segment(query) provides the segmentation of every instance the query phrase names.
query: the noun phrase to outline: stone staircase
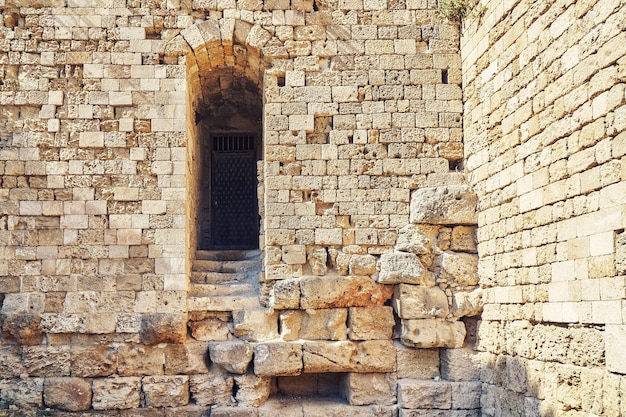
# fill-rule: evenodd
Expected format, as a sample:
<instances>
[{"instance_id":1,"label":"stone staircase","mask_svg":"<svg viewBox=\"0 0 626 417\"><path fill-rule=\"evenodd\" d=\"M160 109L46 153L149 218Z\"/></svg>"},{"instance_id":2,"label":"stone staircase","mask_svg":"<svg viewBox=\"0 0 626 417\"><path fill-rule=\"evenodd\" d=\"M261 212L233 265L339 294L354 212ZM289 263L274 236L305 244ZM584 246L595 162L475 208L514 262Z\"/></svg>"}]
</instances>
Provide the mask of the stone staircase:
<instances>
[{"instance_id":1,"label":"stone staircase","mask_svg":"<svg viewBox=\"0 0 626 417\"><path fill-rule=\"evenodd\" d=\"M257 250L220 250L216 251L198 250L192 265L190 288L188 295L188 311L225 311L246 310L260 307L258 292L258 276L261 270L261 252Z\"/></svg>"}]
</instances>

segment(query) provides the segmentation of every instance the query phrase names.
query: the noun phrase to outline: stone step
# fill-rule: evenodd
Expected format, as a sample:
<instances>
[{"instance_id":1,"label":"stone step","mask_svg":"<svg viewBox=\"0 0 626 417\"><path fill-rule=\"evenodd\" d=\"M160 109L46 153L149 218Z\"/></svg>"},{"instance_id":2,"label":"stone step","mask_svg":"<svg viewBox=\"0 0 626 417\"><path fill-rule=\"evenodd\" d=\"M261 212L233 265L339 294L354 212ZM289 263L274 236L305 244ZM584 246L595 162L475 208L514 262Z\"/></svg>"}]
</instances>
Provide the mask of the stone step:
<instances>
[{"instance_id":1,"label":"stone step","mask_svg":"<svg viewBox=\"0 0 626 417\"><path fill-rule=\"evenodd\" d=\"M190 281L193 283L205 283L212 284L227 283L244 281L249 278L249 275L245 273L233 273L213 272L209 272L193 271L191 274Z\"/></svg>"},{"instance_id":2,"label":"stone step","mask_svg":"<svg viewBox=\"0 0 626 417\"><path fill-rule=\"evenodd\" d=\"M202 311L209 311L230 312L240 310L247 310L260 308L259 297L255 294L249 294L247 295L213 296L201 297L189 297L187 300L187 307L189 312Z\"/></svg>"},{"instance_id":3,"label":"stone step","mask_svg":"<svg viewBox=\"0 0 626 417\"><path fill-rule=\"evenodd\" d=\"M255 289L253 284L249 283L242 283L222 285L204 284L193 284L192 282L188 295L190 297L202 297L225 296L245 295L246 296L255 294Z\"/></svg>"},{"instance_id":4,"label":"stone step","mask_svg":"<svg viewBox=\"0 0 626 417\"><path fill-rule=\"evenodd\" d=\"M201 260L225 261L248 260L253 259L256 257L260 257L260 250L196 250L196 259Z\"/></svg>"},{"instance_id":5,"label":"stone step","mask_svg":"<svg viewBox=\"0 0 626 417\"><path fill-rule=\"evenodd\" d=\"M193 261L192 271L197 272L209 272L232 273L238 273L256 270L260 270L261 264L259 259L248 260L230 261L199 260L198 260Z\"/></svg>"}]
</instances>

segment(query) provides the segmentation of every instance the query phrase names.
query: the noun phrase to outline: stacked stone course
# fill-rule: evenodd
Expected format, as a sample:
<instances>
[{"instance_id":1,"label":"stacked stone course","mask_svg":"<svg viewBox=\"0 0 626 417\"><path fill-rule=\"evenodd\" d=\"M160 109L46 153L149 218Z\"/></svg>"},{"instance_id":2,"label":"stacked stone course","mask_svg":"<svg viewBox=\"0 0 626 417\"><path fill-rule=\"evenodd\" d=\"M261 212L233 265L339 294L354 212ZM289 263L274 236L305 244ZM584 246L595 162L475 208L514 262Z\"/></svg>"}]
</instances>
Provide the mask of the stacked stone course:
<instances>
[{"instance_id":1,"label":"stacked stone course","mask_svg":"<svg viewBox=\"0 0 626 417\"><path fill-rule=\"evenodd\" d=\"M462 185L464 176L452 171L463 157L461 83L458 26L439 17L435 1L261 1L0 0L0 144L0 407L3 414L51 412L56 414L263 416L361 415L365 416L420 415L435 412L452 416L476 415L480 388L475 375L457 377L440 367L440 353L450 363L476 368L464 346L467 326L473 334L480 308L475 252L475 201ZM259 250L234 259L200 250L206 167L202 166L208 135L233 128L258 131ZM412 190L423 190L445 206L437 219L425 217ZM464 209L447 207L454 192L462 192ZM433 392L434 401L414 392Z\"/></svg>"},{"instance_id":2,"label":"stacked stone course","mask_svg":"<svg viewBox=\"0 0 626 417\"><path fill-rule=\"evenodd\" d=\"M609 1L482 2L486 7L483 18L466 26L462 42L466 165L471 183L479 198L478 225L479 276L484 287L484 309L478 333L479 349L484 352L481 376L483 383L482 413L487 416L519 415L522 408L527 415L624 415L626 402L624 355L626 313L623 259L624 204L626 193L625 131L625 2Z\"/></svg>"}]
</instances>

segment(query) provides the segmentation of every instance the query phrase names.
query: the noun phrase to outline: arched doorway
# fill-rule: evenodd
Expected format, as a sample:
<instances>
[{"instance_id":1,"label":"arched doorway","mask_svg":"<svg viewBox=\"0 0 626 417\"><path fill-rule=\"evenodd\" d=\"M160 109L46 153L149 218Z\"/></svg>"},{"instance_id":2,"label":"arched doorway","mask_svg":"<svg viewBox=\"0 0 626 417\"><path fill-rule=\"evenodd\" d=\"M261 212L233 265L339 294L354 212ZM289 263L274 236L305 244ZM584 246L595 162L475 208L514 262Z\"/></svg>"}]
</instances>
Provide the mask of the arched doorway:
<instances>
[{"instance_id":1,"label":"arched doorway","mask_svg":"<svg viewBox=\"0 0 626 417\"><path fill-rule=\"evenodd\" d=\"M259 209L257 195L257 163L261 155L261 99L257 86L244 78L234 78L231 71L220 70L217 79L229 78L228 91L222 91L209 97L204 108L199 115L199 145L201 165L200 171L200 198L198 210L198 249L222 250L231 249L255 249L259 247Z\"/></svg>"}]
</instances>

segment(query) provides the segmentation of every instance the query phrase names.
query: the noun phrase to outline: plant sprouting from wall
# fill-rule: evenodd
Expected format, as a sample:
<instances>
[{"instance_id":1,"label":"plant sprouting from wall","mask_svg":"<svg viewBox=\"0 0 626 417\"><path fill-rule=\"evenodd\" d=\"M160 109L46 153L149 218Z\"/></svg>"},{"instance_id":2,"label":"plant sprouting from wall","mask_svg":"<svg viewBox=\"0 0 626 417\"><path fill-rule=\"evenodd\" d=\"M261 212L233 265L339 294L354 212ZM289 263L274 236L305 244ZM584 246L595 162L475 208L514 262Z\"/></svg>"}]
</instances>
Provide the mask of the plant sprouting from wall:
<instances>
[{"instance_id":1,"label":"plant sprouting from wall","mask_svg":"<svg viewBox=\"0 0 626 417\"><path fill-rule=\"evenodd\" d=\"M479 0L439 0L439 11L444 17L451 21L460 22L466 17L473 18L480 18L485 12L485 6L481 5Z\"/></svg>"}]
</instances>

